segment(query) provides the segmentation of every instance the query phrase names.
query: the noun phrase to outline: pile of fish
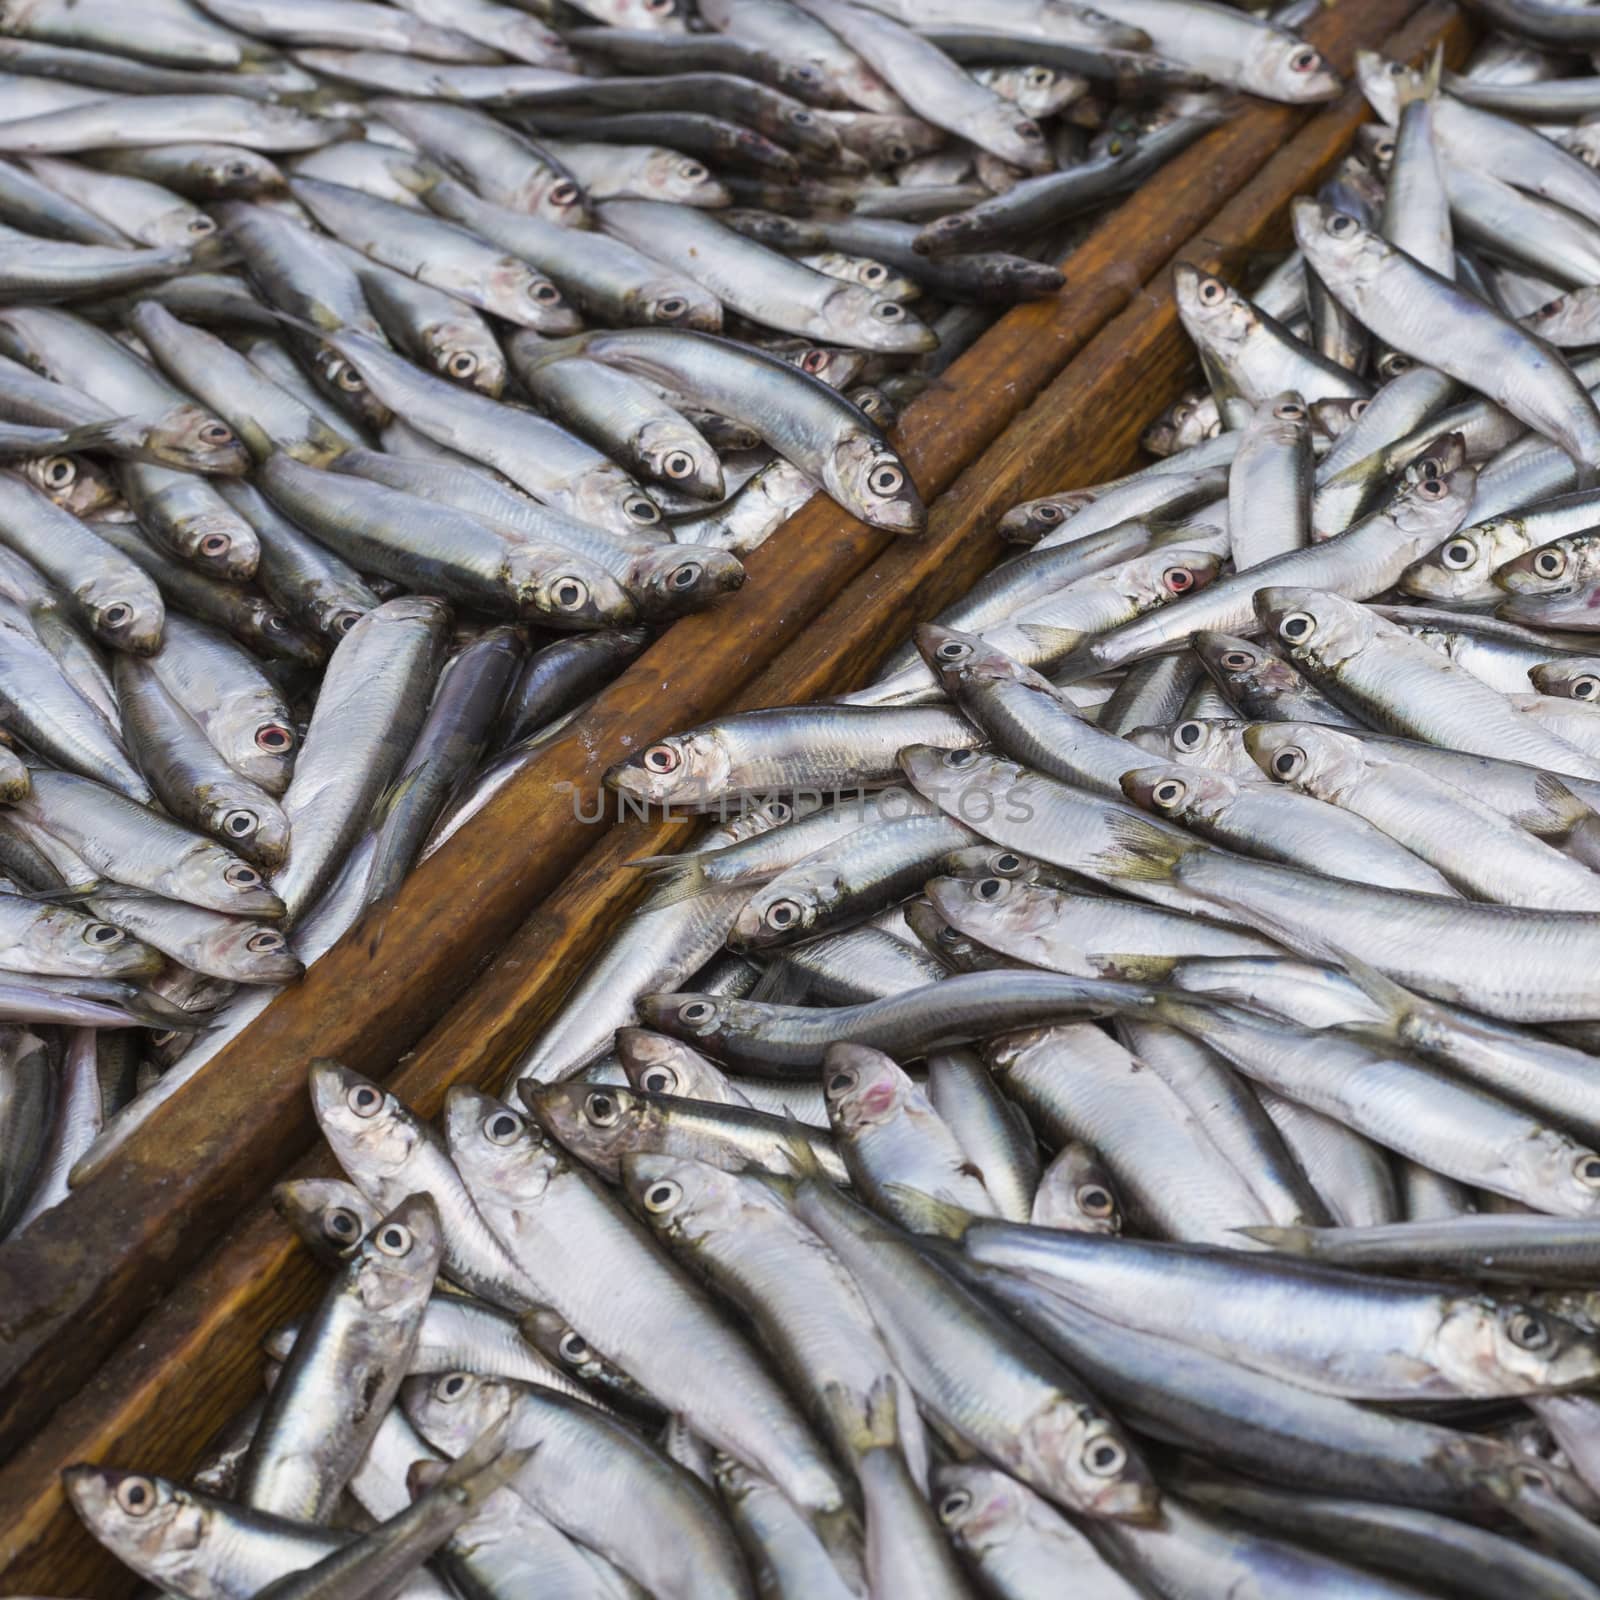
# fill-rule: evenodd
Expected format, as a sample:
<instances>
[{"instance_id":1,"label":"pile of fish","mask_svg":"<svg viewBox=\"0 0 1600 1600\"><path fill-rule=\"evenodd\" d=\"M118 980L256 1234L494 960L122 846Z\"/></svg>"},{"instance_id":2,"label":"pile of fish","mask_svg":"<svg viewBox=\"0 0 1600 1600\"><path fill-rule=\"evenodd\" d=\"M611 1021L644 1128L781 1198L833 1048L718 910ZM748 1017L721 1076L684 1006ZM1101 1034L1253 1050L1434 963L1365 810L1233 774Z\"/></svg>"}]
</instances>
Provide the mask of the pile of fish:
<instances>
[{"instance_id":1,"label":"pile of fish","mask_svg":"<svg viewBox=\"0 0 1600 1600\"><path fill-rule=\"evenodd\" d=\"M708 816L691 852L637 862L652 884L495 1096L455 1084L437 1126L335 1061L311 1067L312 1105L343 1177L282 1184L278 1210L333 1274L316 1309L268 1338L268 1394L230 1424L190 1482L83 1464L66 1486L89 1531L145 1579L178 1596L747 1597L1484 1600L1600 1598L1600 648L1600 418L1590 391L1600 269L1600 157L1575 119L1600 101L1567 58L1600 45L1600 13L1492 0L1519 39L1491 34L1460 78L1365 56L1358 73L1378 119L1324 190L1295 204L1296 251L1249 290L1185 268L1174 287L1206 381L1147 435L1154 466L1014 507L1000 531L1022 545L850 695L729 716L649 745L607 775L624 798Z\"/></svg>"},{"instance_id":2,"label":"pile of fish","mask_svg":"<svg viewBox=\"0 0 1600 1600\"><path fill-rule=\"evenodd\" d=\"M689 18L670 0L508 6L485 1L42 0L0 16L0 970L0 1237L15 1231L66 1193L366 912L379 917L416 861L467 819L672 620L740 587L744 557L819 489L873 525L915 535L926 510L885 428L1006 304L1060 289L1056 258L1108 206L1227 113L1240 89L1289 101L1326 99L1339 85L1316 51L1276 24L1190 0L1120 0L1114 17L1062 0L1011 0L975 19L953 4L876 9L830 0L708 0Z\"/></svg>"}]
</instances>

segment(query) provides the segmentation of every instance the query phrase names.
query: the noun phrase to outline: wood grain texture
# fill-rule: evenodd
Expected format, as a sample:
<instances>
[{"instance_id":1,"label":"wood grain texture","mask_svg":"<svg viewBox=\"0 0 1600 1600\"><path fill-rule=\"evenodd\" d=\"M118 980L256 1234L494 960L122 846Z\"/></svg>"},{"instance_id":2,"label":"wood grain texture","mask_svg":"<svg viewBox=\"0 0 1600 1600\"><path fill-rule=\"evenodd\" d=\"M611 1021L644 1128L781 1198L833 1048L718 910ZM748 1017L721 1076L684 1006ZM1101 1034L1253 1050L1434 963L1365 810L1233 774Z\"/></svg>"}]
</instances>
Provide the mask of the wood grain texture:
<instances>
[{"instance_id":1,"label":"wood grain texture","mask_svg":"<svg viewBox=\"0 0 1600 1600\"><path fill-rule=\"evenodd\" d=\"M0 1472L0 1588L112 1596L131 1588L77 1526L56 1488L59 1468L81 1458L180 1472L259 1381L259 1335L306 1302L319 1278L260 1197L313 1138L303 1076L309 1057L330 1052L383 1076L449 998L461 998L389 1076L398 1093L429 1115L452 1080L495 1084L560 1002L563 991L643 886L625 861L680 846L692 824L580 824L557 781L591 792L602 768L642 742L730 707L795 702L855 685L915 621L945 606L994 560L993 519L1018 499L1122 471L1155 407L1175 390L1192 360L1167 292L1172 258L1215 264L1282 239L1289 200L1330 170L1361 117L1351 95L1316 115L1256 104L1197 146L1105 221L1068 262L1069 288L1057 301L1012 310L907 415L901 446L929 497L941 490L925 541L891 542L816 501L750 562L752 580L732 604L680 623L603 696L592 718L414 877L375 954L352 935L130 1145L130 1160L62 1207L49 1234L0 1255L0 1438L16 1444L59 1397L74 1397ZM1311 32L1342 67L1358 45L1381 41L1406 14L1400 0L1373 0L1331 11ZM1394 52L1415 56L1439 37L1465 38L1452 7L1427 5L1393 41ZM98 1360L147 1303L179 1278L229 1220L244 1218L102 1368Z\"/></svg>"}]
</instances>

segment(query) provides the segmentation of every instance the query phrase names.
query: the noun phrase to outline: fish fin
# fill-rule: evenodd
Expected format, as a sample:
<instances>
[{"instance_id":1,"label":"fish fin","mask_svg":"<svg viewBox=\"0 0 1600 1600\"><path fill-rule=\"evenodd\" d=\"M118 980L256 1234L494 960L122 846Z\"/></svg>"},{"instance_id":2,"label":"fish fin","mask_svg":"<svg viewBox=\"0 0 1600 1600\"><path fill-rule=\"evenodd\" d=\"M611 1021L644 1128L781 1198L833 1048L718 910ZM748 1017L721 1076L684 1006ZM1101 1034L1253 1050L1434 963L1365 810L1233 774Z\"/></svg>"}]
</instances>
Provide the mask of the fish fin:
<instances>
[{"instance_id":1,"label":"fish fin","mask_svg":"<svg viewBox=\"0 0 1600 1600\"><path fill-rule=\"evenodd\" d=\"M1037 647L1047 659L1048 664L1070 659L1085 638L1083 630L1056 627L1040 623L1023 623L1015 623L1016 630Z\"/></svg>"},{"instance_id":2,"label":"fish fin","mask_svg":"<svg viewBox=\"0 0 1600 1600\"><path fill-rule=\"evenodd\" d=\"M623 863L625 867L647 874L657 874L679 868L686 868L699 861L699 854L695 852L654 855L633 858Z\"/></svg>"},{"instance_id":3,"label":"fish fin","mask_svg":"<svg viewBox=\"0 0 1600 1600\"><path fill-rule=\"evenodd\" d=\"M1361 1024L1339 1031L1364 1032L1369 1035L1380 1034L1390 1043L1403 1032L1406 1019L1439 1010L1434 1002L1407 989L1361 958L1335 944L1318 940L1328 957L1339 964L1370 999L1388 1013L1389 1023Z\"/></svg>"},{"instance_id":4,"label":"fish fin","mask_svg":"<svg viewBox=\"0 0 1600 1600\"><path fill-rule=\"evenodd\" d=\"M87 424L68 430L62 440L60 448L63 453L102 450L112 451L127 438L130 425L137 425L140 419L132 416L123 416Z\"/></svg>"},{"instance_id":5,"label":"fish fin","mask_svg":"<svg viewBox=\"0 0 1600 1600\"><path fill-rule=\"evenodd\" d=\"M373 830L381 829L395 810L414 790L418 784L429 772L431 763L424 762L394 780L375 800L368 815L367 826Z\"/></svg>"},{"instance_id":6,"label":"fish fin","mask_svg":"<svg viewBox=\"0 0 1600 1600\"><path fill-rule=\"evenodd\" d=\"M707 886L703 870L696 862L676 870L665 868L655 876L647 904L652 909L678 903L706 892Z\"/></svg>"},{"instance_id":7,"label":"fish fin","mask_svg":"<svg viewBox=\"0 0 1600 1600\"><path fill-rule=\"evenodd\" d=\"M335 322L326 327L317 322L282 310L274 306L268 306L264 308L281 324L311 338L321 341L325 333L338 330L345 325Z\"/></svg>"},{"instance_id":8,"label":"fish fin","mask_svg":"<svg viewBox=\"0 0 1600 1600\"><path fill-rule=\"evenodd\" d=\"M876 1379L864 1396L854 1392L841 1383L831 1382L824 1384L820 1398L823 1407L852 1457L858 1458L873 1450L898 1448L898 1423L894 1378L885 1373Z\"/></svg>"},{"instance_id":9,"label":"fish fin","mask_svg":"<svg viewBox=\"0 0 1600 1600\"><path fill-rule=\"evenodd\" d=\"M535 371L561 360L583 355L594 336L594 332L583 332L556 339L541 340L536 349L529 344L522 353L522 363L529 371Z\"/></svg>"},{"instance_id":10,"label":"fish fin","mask_svg":"<svg viewBox=\"0 0 1600 1600\"><path fill-rule=\"evenodd\" d=\"M1112 842L1109 847L1096 853L1092 865L1109 876L1126 881L1145 882L1175 881L1182 857L1204 846L1177 837L1169 831L1132 814L1115 813L1107 820Z\"/></svg>"},{"instance_id":11,"label":"fish fin","mask_svg":"<svg viewBox=\"0 0 1600 1600\"><path fill-rule=\"evenodd\" d=\"M904 1184L889 1184L884 1187L885 1199L891 1202L897 1221L914 1232L955 1240L961 1239L974 1220L974 1215L965 1208ZM968 1168L974 1173L981 1177L977 1168Z\"/></svg>"},{"instance_id":12,"label":"fish fin","mask_svg":"<svg viewBox=\"0 0 1600 1600\"><path fill-rule=\"evenodd\" d=\"M1299 1225L1273 1226L1267 1224L1235 1228L1231 1231L1283 1252L1301 1255L1311 1254L1312 1229Z\"/></svg>"},{"instance_id":13,"label":"fish fin","mask_svg":"<svg viewBox=\"0 0 1600 1600\"><path fill-rule=\"evenodd\" d=\"M1439 94L1443 68L1442 47L1436 47L1419 80L1414 80L1408 76L1398 83L1396 92L1397 114L1408 104L1417 101L1436 101Z\"/></svg>"},{"instance_id":14,"label":"fish fin","mask_svg":"<svg viewBox=\"0 0 1600 1600\"><path fill-rule=\"evenodd\" d=\"M784 1115L785 1131L782 1141L783 1154L796 1182L813 1181L832 1184L810 1143L810 1137L816 1130L810 1129L796 1117L787 1107Z\"/></svg>"},{"instance_id":15,"label":"fish fin","mask_svg":"<svg viewBox=\"0 0 1600 1600\"><path fill-rule=\"evenodd\" d=\"M796 1005L806 1003L813 986L811 975L787 960L780 958L775 960L764 970L747 998L752 1002L777 1005Z\"/></svg>"}]
</instances>

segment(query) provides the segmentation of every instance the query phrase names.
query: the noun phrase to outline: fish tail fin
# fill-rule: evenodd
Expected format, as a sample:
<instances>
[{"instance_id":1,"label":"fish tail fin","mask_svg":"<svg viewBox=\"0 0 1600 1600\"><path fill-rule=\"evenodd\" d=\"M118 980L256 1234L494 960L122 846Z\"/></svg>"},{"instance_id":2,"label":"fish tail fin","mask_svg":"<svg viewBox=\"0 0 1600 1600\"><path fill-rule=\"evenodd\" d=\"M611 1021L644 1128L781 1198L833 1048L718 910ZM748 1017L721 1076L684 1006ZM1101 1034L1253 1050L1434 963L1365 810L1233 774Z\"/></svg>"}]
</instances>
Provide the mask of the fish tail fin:
<instances>
[{"instance_id":1,"label":"fish tail fin","mask_svg":"<svg viewBox=\"0 0 1600 1600\"><path fill-rule=\"evenodd\" d=\"M647 875L655 875L693 866L698 862L699 856L693 852L650 855L633 858L623 863L625 867L636 870Z\"/></svg>"},{"instance_id":2,"label":"fish tail fin","mask_svg":"<svg viewBox=\"0 0 1600 1600\"><path fill-rule=\"evenodd\" d=\"M902 1184L885 1185L885 1198L891 1201L895 1217L917 1234L933 1235L953 1240L961 1239L974 1220L973 1213L964 1208L925 1192Z\"/></svg>"},{"instance_id":3,"label":"fish tail fin","mask_svg":"<svg viewBox=\"0 0 1600 1600\"><path fill-rule=\"evenodd\" d=\"M1406 105L1416 101L1436 101L1439 95L1443 72L1443 58L1442 47L1436 47L1419 77L1405 76L1398 82L1396 93L1397 109L1402 111Z\"/></svg>"},{"instance_id":4,"label":"fish tail fin","mask_svg":"<svg viewBox=\"0 0 1600 1600\"><path fill-rule=\"evenodd\" d=\"M1258 1225L1236 1228L1231 1231L1282 1252L1301 1255L1311 1254L1312 1229L1298 1225L1275 1226Z\"/></svg>"},{"instance_id":5,"label":"fish tail fin","mask_svg":"<svg viewBox=\"0 0 1600 1600\"><path fill-rule=\"evenodd\" d=\"M830 1183L812 1146L808 1135L811 1131L787 1108L784 1116L785 1130L782 1140L782 1151L795 1181Z\"/></svg>"},{"instance_id":6,"label":"fish tail fin","mask_svg":"<svg viewBox=\"0 0 1600 1600\"><path fill-rule=\"evenodd\" d=\"M81 451L113 451L127 440L130 427L138 424L138 418L120 416L75 427L66 432L61 442L60 453L73 453Z\"/></svg>"},{"instance_id":7,"label":"fish tail fin","mask_svg":"<svg viewBox=\"0 0 1600 1600\"><path fill-rule=\"evenodd\" d=\"M696 859L690 858L686 865L661 867L653 876L653 884L648 901L649 908L654 908L678 903L704 893L709 888L704 870Z\"/></svg>"},{"instance_id":8,"label":"fish tail fin","mask_svg":"<svg viewBox=\"0 0 1600 1600\"><path fill-rule=\"evenodd\" d=\"M875 1380L864 1396L854 1392L841 1383L831 1382L823 1386L822 1404L838 1435L855 1459L877 1449L894 1449L898 1447L898 1422L894 1379L886 1373Z\"/></svg>"},{"instance_id":9,"label":"fish tail fin","mask_svg":"<svg viewBox=\"0 0 1600 1600\"><path fill-rule=\"evenodd\" d=\"M1177 880L1181 862L1185 856L1204 847L1177 834L1172 830L1131 813L1117 812L1107 820L1108 844L1094 855L1093 866L1110 877L1133 882L1172 882Z\"/></svg>"}]
</instances>

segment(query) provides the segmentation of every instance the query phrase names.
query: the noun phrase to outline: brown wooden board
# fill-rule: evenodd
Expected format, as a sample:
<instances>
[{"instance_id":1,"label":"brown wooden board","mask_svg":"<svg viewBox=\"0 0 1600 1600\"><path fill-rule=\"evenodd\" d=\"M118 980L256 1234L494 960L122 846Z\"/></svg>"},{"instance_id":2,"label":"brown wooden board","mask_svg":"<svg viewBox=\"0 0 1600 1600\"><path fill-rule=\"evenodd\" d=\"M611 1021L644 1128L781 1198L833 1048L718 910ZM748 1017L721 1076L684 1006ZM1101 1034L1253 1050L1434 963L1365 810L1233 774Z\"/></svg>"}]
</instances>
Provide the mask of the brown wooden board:
<instances>
[{"instance_id":1,"label":"brown wooden board","mask_svg":"<svg viewBox=\"0 0 1600 1600\"><path fill-rule=\"evenodd\" d=\"M919 483L939 497L925 541L891 542L816 501L750 562L751 582L732 605L680 623L600 699L592 718L415 876L375 953L354 934L150 1122L122 1163L60 1207L47 1231L0 1251L0 1439L18 1452L0 1473L0 1582L7 1590L116 1595L129 1587L77 1526L58 1493L59 1468L81 1458L180 1472L259 1380L258 1336L307 1300L318 1278L259 1197L312 1140L303 1069L312 1055L332 1053L381 1075L497 950L499 958L392 1073L394 1088L426 1115L452 1080L494 1083L560 1001L562 991L641 888L625 861L681 843L688 824L629 824L606 832L578 820L562 782L590 795L602 768L641 743L729 706L794 702L853 685L916 621L948 603L994 560L991 522L1010 503L1064 484L1095 482L1125 467L1155 406L1172 394L1191 360L1169 296L1170 259L1236 264L1241 252L1282 243L1289 197L1317 183L1344 151L1362 114L1353 93L1314 116L1254 103L1118 209L1068 261L1069 288L1056 302L1014 309L909 411L901 443ZM1382 42L1406 13L1400 0L1369 0L1328 13L1310 33L1344 67L1356 46ZM1414 58L1443 36L1459 47L1466 35L1452 7L1433 3L1416 14L1389 47ZM134 1317L242 1213L245 1219L98 1372L99 1360ZM75 1395L42 1431L37 1421L67 1394Z\"/></svg>"}]
</instances>

